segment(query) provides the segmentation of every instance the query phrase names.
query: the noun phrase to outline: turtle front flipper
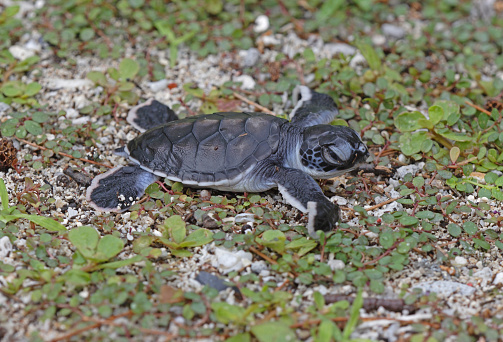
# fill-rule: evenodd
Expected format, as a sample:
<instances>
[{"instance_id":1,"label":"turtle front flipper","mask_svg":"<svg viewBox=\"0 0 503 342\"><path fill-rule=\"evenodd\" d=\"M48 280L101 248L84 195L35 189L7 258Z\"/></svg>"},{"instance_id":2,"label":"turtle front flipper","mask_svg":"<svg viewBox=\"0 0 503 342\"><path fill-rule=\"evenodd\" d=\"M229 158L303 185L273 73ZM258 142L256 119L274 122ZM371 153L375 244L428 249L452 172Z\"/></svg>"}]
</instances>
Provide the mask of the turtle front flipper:
<instances>
[{"instance_id":1,"label":"turtle front flipper","mask_svg":"<svg viewBox=\"0 0 503 342\"><path fill-rule=\"evenodd\" d=\"M130 124L141 132L142 132L160 125L172 121L179 119L172 109L158 101L152 98L147 101L132 108L128 113L127 120Z\"/></svg>"},{"instance_id":2,"label":"turtle front flipper","mask_svg":"<svg viewBox=\"0 0 503 342\"><path fill-rule=\"evenodd\" d=\"M323 193L319 186L313 178L301 171L295 169L275 167L271 167L274 171L272 176L277 185L280 192L287 202L304 213L308 213L308 231L311 237L317 238L316 230L329 231L333 229L339 220L339 207L328 199Z\"/></svg>"},{"instance_id":3,"label":"turtle front flipper","mask_svg":"<svg viewBox=\"0 0 503 342\"><path fill-rule=\"evenodd\" d=\"M329 95L318 93L305 86L297 86L294 90L293 95L293 99L295 106L289 116L292 124L301 127L307 127L322 124L330 124L339 113L338 109L333 99Z\"/></svg>"},{"instance_id":4,"label":"turtle front flipper","mask_svg":"<svg viewBox=\"0 0 503 342\"><path fill-rule=\"evenodd\" d=\"M105 173L101 174L93 179L91 186L87 188L86 198L90 205L97 210L102 211L122 212L129 208L138 199L144 194L145 190L148 186L159 178L153 174L140 168L138 165L131 165L127 166L114 168Z\"/></svg>"}]
</instances>

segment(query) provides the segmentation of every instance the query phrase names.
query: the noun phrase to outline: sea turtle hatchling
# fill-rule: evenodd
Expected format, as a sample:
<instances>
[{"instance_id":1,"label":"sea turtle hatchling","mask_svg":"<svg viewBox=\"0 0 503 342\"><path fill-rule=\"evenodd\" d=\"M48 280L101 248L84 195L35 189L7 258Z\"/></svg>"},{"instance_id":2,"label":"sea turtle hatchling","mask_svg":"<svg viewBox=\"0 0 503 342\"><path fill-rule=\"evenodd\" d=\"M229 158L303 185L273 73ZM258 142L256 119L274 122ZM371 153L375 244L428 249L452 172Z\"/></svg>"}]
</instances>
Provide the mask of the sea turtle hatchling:
<instances>
[{"instance_id":1,"label":"sea turtle hatchling","mask_svg":"<svg viewBox=\"0 0 503 342\"><path fill-rule=\"evenodd\" d=\"M315 92L304 86L298 86L294 92L295 107L290 114L291 121L263 113L219 113L189 117L179 121L168 107L154 100L150 100L132 109L127 120L144 133L114 152L132 162L127 166L116 167L96 177L87 191L87 200L96 210L122 212L132 205L144 192L148 185L163 177L182 183L187 186L238 192L261 192L277 187L287 202L304 213L308 213L308 231L312 236L317 229L325 231L331 230L339 219L339 208L326 197L314 179L328 179L342 174L355 168L366 160L370 153L355 130L344 126L334 126L329 124L338 114L337 106L330 96ZM159 124L159 120L173 120Z\"/></svg>"}]
</instances>

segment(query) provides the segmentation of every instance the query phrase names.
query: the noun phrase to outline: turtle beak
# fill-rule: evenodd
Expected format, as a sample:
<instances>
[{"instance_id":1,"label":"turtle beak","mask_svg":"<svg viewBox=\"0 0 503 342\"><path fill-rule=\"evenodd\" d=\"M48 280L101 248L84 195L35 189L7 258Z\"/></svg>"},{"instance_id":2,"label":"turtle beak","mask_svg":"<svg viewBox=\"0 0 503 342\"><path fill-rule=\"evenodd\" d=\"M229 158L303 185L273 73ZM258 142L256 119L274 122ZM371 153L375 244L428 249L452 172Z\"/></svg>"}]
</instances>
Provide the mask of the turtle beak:
<instances>
[{"instance_id":1,"label":"turtle beak","mask_svg":"<svg viewBox=\"0 0 503 342\"><path fill-rule=\"evenodd\" d=\"M358 148L355 152L354 157L352 162L353 164L362 163L366 161L369 158L370 154L365 144L363 143L361 143L358 147Z\"/></svg>"}]
</instances>

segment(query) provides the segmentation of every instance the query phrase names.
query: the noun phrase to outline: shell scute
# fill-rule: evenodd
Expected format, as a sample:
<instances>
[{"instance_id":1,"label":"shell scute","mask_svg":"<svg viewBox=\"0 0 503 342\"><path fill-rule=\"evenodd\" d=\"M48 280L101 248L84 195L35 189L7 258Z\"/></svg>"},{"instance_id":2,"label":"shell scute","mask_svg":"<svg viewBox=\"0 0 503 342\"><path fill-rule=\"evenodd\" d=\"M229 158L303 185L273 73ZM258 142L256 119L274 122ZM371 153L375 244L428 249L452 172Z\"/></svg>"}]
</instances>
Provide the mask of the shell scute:
<instances>
[{"instance_id":1,"label":"shell scute","mask_svg":"<svg viewBox=\"0 0 503 342\"><path fill-rule=\"evenodd\" d=\"M224 160L226 152L225 145L226 147L226 142L222 135L217 131L210 136L199 143L197 149L195 169L201 172L210 172L215 170L221 167L221 161Z\"/></svg>"},{"instance_id":2,"label":"shell scute","mask_svg":"<svg viewBox=\"0 0 503 342\"><path fill-rule=\"evenodd\" d=\"M217 133L220 124L220 120L214 119L202 119L194 122L192 132L198 141L202 142L209 137Z\"/></svg>"}]
</instances>

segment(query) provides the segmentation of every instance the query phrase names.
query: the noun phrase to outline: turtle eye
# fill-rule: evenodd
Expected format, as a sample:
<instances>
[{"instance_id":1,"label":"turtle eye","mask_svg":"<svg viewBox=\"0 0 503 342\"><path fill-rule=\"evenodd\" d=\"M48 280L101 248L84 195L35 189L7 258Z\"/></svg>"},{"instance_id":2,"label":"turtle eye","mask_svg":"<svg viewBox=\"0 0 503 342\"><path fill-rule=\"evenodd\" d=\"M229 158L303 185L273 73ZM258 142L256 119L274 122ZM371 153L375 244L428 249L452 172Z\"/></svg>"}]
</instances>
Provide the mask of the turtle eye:
<instances>
[{"instance_id":1,"label":"turtle eye","mask_svg":"<svg viewBox=\"0 0 503 342\"><path fill-rule=\"evenodd\" d=\"M345 164L349 158L351 154L345 152L344 150L336 146L332 145L327 145L329 146L324 146L322 150L324 160L331 164Z\"/></svg>"}]
</instances>

